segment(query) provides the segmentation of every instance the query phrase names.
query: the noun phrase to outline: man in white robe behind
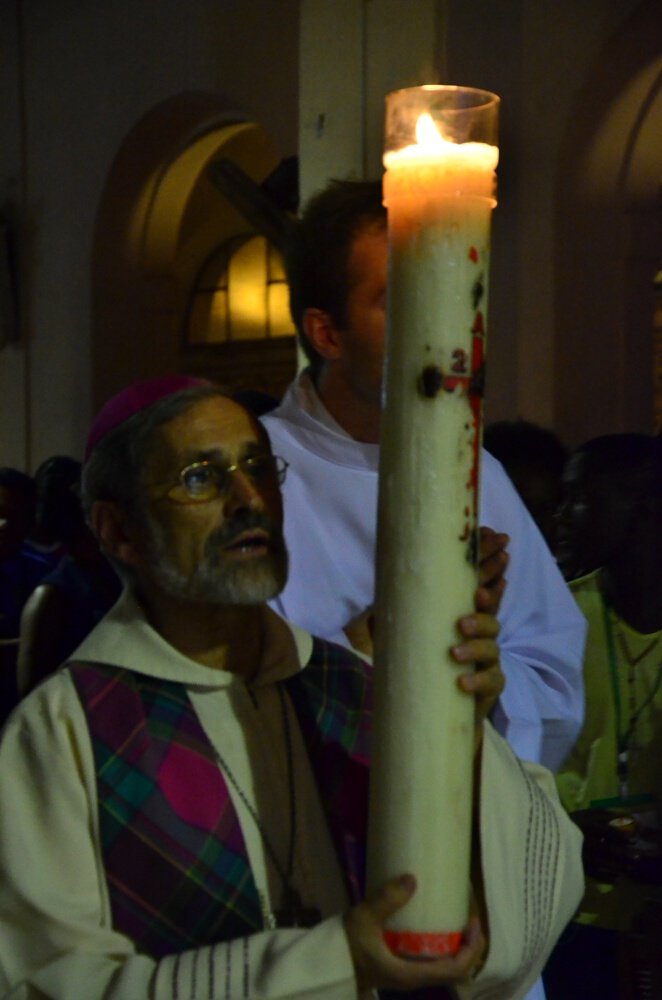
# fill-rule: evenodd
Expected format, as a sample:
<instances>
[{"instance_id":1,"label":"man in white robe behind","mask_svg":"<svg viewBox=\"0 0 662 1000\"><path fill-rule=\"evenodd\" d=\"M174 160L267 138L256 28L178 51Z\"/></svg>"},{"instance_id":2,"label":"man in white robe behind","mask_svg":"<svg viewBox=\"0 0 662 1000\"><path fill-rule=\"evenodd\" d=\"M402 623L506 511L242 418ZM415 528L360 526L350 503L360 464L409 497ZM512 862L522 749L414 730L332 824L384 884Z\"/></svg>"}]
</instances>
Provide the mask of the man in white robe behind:
<instances>
[{"instance_id":1,"label":"man in white robe behind","mask_svg":"<svg viewBox=\"0 0 662 1000\"><path fill-rule=\"evenodd\" d=\"M286 259L293 317L310 364L289 388L280 406L261 418L275 449L291 466L284 487L285 533L290 559L289 583L271 605L290 621L316 634L346 645L355 644L373 604L378 470L387 275L386 215L378 182L336 181L312 198L295 228ZM557 770L574 744L583 720L582 659L586 625L541 535L499 463L483 451L478 522L508 536L507 585L499 611L501 659L508 683L492 719L519 756Z\"/></svg>"}]
</instances>

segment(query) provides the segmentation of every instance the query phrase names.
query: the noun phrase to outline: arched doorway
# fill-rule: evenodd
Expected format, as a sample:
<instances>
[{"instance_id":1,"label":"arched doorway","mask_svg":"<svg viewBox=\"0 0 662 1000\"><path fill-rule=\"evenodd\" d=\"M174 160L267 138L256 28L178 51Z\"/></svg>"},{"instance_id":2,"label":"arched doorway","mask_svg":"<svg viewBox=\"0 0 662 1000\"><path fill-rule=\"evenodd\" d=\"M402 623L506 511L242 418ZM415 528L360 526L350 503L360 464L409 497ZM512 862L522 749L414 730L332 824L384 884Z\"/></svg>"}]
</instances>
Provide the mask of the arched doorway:
<instances>
[{"instance_id":1,"label":"arched doorway","mask_svg":"<svg viewBox=\"0 0 662 1000\"><path fill-rule=\"evenodd\" d=\"M138 123L123 143L108 176L97 217L92 260L92 369L94 405L98 405L112 393L130 381L174 370L206 375L234 389L253 388L279 396L296 369L295 335L281 308L275 315L276 294L269 295L269 285L281 280L277 247L263 247L262 258L271 263L264 273L255 271L255 282L264 281L265 317L255 319L253 332L248 323L227 323L223 338L210 321L207 332L201 323L203 290L228 280L231 248L244 255L243 279L244 296L252 273L246 265L246 247L255 243L256 229L211 180L208 167L221 157L230 161L259 186L280 162L266 134L257 123L247 122L212 95L194 94L173 98L152 111ZM235 283L235 312L240 310L239 279Z\"/></svg>"}]
</instances>

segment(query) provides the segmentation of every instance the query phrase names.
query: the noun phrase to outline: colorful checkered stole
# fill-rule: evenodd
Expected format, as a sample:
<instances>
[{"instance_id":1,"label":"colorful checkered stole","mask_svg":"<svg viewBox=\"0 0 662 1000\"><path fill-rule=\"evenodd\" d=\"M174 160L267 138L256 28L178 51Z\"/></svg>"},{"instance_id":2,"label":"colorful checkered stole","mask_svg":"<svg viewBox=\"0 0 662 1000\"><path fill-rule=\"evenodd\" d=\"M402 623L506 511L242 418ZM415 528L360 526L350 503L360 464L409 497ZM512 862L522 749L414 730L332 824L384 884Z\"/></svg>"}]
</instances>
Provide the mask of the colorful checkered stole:
<instances>
[{"instance_id":1,"label":"colorful checkered stole","mask_svg":"<svg viewBox=\"0 0 662 1000\"><path fill-rule=\"evenodd\" d=\"M139 951L156 958L198 946L243 935L263 926L256 888L247 861L244 839L223 778L183 685L154 679L102 664L71 663L72 676L87 718L96 769L100 835L114 927L134 941Z\"/></svg>"},{"instance_id":2,"label":"colorful checkered stole","mask_svg":"<svg viewBox=\"0 0 662 1000\"><path fill-rule=\"evenodd\" d=\"M88 721L96 769L101 843L115 927L134 941L138 950L155 958L251 933L263 928L262 914L239 822L213 749L196 716L184 686L101 664L71 663L70 670ZM368 667L346 650L316 640L308 667L286 683L306 741L331 829L353 896L359 893L364 858L367 803L367 739L369 722L364 716L370 689Z\"/></svg>"}]
</instances>

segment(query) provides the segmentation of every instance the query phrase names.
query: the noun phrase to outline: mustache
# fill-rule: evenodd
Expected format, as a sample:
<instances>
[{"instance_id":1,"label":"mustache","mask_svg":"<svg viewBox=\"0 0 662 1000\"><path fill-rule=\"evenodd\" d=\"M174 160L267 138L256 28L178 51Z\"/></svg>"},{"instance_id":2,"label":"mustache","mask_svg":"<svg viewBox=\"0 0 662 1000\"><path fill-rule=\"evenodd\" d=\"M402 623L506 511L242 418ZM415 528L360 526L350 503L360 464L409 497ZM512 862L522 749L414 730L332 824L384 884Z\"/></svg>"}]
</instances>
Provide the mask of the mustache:
<instances>
[{"instance_id":1,"label":"mustache","mask_svg":"<svg viewBox=\"0 0 662 1000\"><path fill-rule=\"evenodd\" d=\"M267 533L270 544L280 549L284 546L282 531L266 513L255 511L240 511L228 523L223 525L210 534L207 540L206 547L208 551L231 544L243 533L255 529L261 529Z\"/></svg>"}]
</instances>

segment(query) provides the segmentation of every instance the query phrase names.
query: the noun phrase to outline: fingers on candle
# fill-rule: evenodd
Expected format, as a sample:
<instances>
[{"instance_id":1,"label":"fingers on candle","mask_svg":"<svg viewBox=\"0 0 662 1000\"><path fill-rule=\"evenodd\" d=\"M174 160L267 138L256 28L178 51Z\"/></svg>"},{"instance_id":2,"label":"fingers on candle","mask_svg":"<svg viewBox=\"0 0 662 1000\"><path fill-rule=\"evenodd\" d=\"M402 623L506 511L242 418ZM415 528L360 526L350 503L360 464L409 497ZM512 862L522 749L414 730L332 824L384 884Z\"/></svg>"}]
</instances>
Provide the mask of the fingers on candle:
<instances>
[{"instance_id":1,"label":"fingers on candle","mask_svg":"<svg viewBox=\"0 0 662 1000\"><path fill-rule=\"evenodd\" d=\"M458 664L463 665L475 664L475 671L462 674L458 679L458 685L465 693L475 695L480 707L478 722L482 719L502 692L505 685L505 679L500 666L500 654L497 638L499 631L499 623L493 615L477 613L460 619L458 626L460 633L466 637L466 641L451 648L451 654Z\"/></svg>"},{"instance_id":2,"label":"fingers on candle","mask_svg":"<svg viewBox=\"0 0 662 1000\"><path fill-rule=\"evenodd\" d=\"M497 531L491 527L482 525L479 529L479 548L481 560L498 551L506 548L511 537L506 533Z\"/></svg>"},{"instance_id":3,"label":"fingers on candle","mask_svg":"<svg viewBox=\"0 0 662 1000\"><path fill-rule=\"evenodd\" d=\"M458 624L459 631L467 640L452 647L451 655L460 666L475 665L475 671L460 675L458 683L463 691L483 699L496 699L501 692L504 683L500 665L500 654L497 638L500 624L492 614L475 614L461 618Z\"/></svg>"},{"instance_id":4,"label":"fingers on candle","mask_svg":"<svg viewBox=\"0 0 662 1000\"><path fill-rule=\"evenodd\" d=\"M350 910L345 917L344 926L353 963L359 991L395 985L397 977L394 973L401 961L391 953L384 939L384 924L390 916L407 903L416 890L416 881L413 875L405 874L388 882L369 893L364 901Z\"/></svg>"},{"instance_id":5,"label":"fingers on candle","mask_svg":"<svg viewBox=\"0 0 662 1000\"><path fill-rule=\"evenodd\" d=\"M462 944L456 955L447 955L437 958L413 959L394 957L394 961L389 970L390 981L380 985L407 991L471 981L482 964L486 948L486 942L478 918L471 918L463 934Z\"/></svg>"},{"instance_id":6,"label":"fingers on candle","mask_svg":"<svg viewBox=\"0 0 662 1000\"><path fill-rule=\"evenodd\" d=\"M481 582L486 583L501 576L509 560L507 546L510 540L507 534L494 531L486 527L481 527L479 533L479 567Z\"/></svg>"},{"instance_id":7,"label":"fingers on candle","mask_svg":"<svg viewBox=\"0 0 662 1000\"><path fill-rule=\"evenodd\" d=\"M458 630L461 636L467 641L453 647L453 652L458 651L457 660L464 661L473 657L461 654L460 650L472 648L472 644L475 639L496 639L500 630L500 625L495 615L489 612L475 612L475 613L463 616L458 621Z\"/></svg>"},{"instance_id":8,"label":"fingers on candle","mask_svg":"<svg viewBox=\"0 0 662 1000\"><path fill-rule=\"evenodd\" d=\"M384 926L389 917L407 903L416 890L416 880L413 875L406 874L391 880L369 894L364 902L352 908L345 917L345 928L359 990L386 988L409 990L469 981L480 966L486 949L486 943L479 919L475 915L471 917L464 931L461 949L455 954L434 959L414 960L393 955L384 941Z\"/></svg>"},{"instance_id":9,"label":"fingers on candle","mask_svg":"<svg viewBox=\"0 0 662 1000\"><path fill-rule=\"evenodd\" d=\"M505 573L510 559L506 549L510 537L504 533L498 533L487 527L481 527L480 532L479 587L476 594L476 610L497 614L506 585Z\"/></svg>"},{"instance_id":10,"label":"fingers on candle","mask_svg":"<svg viewBox=\"0 0 662 1000\"><path fill-rule=\"evenodd\" d=\"M505 686L505 677L498 663L493 663L488 667L474 673L464 674L458 678L458 685L465 693L474 695L478 703L485 706L476 722L479 722L484 718L503 691Z\"/></svg>"},{"instance_id":11,"label":"fingers on candle","mask_svg":"<svg viewBox=\"0 0 662 1000\"><path fill-rule=\"evenodd\" d=\"M359 935L371 929L378 928L380 932L380 941L384 922L394 913L408 902L416 890L416 878L410 874L404 874L390 880L368 894L364 901L350 910L345 920L345 926L351 945L354 933Z\"/></svg>"},{"instance_id":12,"label":"fingers on candle","mask_svg":"<svg viewBox=\"0 0 662 1000\"><path fill-rule=\"evenodd\" d=\"M399 965L392 981L384 985L391 988L409 991L470 982L475 976L481 964L484 947L481 943L484 939L480 933L475 942L465 943L455 956L444 956L437 959L420 960L398 959Z\"/></svg>"},{"instance_id":13,"label":"fingers on candle","mask_svg":"<svg viewBox=\"0 0 662 1000\"><path fill-rule=\"evenodd\" d=\"M476 670L487 670L499 660L499 647L494 639L482 639L477 638L453 648L453 656L460 665L471 663L475 664Z\"/></svg>"},{"instance_id":14,"label":"fingers on candle","mask_svg":"<svg viewBox=\"0 0 662 1000\"><path fill-rule=\"evenodd\" d=\"M498 613L506 586L506 578L502 578L488 586L478 588L475 597L475 604L476 610L494 615Z\"/></svg>"},{"instance_id":15,"label":"fingers on candle","mask_svg":"<svg viewBox=\"0 0 662 1000\"><path fill-rule=\"evenodd\" d=\"M474 696L475 701L475 752L478 753L482 742L482 731L484 721L489 717L505 687L505 677L498 662L492 664L487 668L471 674L464 674L458 678L458 686L465 694Z\"/></svg>"},{"instance_id":16,"label":"fingers on candle","mask_svg":"<svg viewBox=\"0 0 662 1000\"><path fill-rule=\"evenodd\" d=\"M407 903L416 890L416 878L410 874L404 874L389 881L370 895L366 901L371 906L374 916L381 925L390 916Z\"/></svg>"}]
</instances>

